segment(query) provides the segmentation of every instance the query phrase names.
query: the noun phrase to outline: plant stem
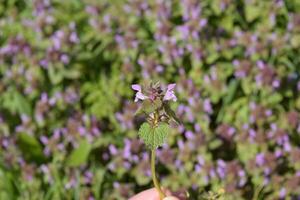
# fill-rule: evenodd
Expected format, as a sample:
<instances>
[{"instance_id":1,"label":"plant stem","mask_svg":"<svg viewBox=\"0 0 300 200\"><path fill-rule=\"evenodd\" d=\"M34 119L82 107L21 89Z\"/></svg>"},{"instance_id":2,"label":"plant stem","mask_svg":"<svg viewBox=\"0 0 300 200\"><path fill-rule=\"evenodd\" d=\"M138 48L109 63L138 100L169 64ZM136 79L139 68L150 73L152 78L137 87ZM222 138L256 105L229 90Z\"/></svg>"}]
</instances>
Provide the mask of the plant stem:
<instances>
[{"instance_id":1,"label":"plant stem","mask_svg":"<svg viewBox=\"0 0 300 200\"><path fill-rule=\"evenodd\" d=\"M161 190L160 185L158 181L156 176L155 165L155 156L156 158L155 150L151 150L151 170L153 182L155 187L159 193L160 197L161 200L165 197L165 195L163 191Z\"/></svg>"}]
</instances>

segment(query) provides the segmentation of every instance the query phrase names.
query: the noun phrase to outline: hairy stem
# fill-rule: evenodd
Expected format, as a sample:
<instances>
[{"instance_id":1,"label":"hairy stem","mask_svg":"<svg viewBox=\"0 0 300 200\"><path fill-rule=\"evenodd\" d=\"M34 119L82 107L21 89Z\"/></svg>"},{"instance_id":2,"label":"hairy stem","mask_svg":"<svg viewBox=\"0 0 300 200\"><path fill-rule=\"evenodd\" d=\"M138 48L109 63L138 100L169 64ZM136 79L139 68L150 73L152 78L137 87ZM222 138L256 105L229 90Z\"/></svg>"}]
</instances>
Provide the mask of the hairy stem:
<instances>
[{"instance_id":1,"label":"hairy stem","mask_svg":"<svg viewBox=\"0 0 300 200\"><path fill-rule=\"evenodd\" d=\"M161 200L165 197L165 195L163 191L162 191L159 183L156 176L155 163L155 156L156 158L155 150L151 150L151 170L153 182L155 187L159 193L160 197Z\"/></svg>"}]
</instances>

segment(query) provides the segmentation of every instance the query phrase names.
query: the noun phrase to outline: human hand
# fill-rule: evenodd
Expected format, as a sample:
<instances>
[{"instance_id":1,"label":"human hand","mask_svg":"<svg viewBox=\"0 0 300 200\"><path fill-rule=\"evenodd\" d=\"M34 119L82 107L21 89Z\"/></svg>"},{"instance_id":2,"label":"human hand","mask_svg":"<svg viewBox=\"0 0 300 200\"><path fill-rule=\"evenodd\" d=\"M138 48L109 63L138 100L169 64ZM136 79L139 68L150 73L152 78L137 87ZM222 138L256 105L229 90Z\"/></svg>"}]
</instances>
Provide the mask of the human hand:
<instances>
[{"instance_id":1,"label":"human hand","mask_svg":"<svg viewBox=\"0 0 300 200\"><path fill-rule=\"evenodd\" d=\"M159 194L155 188L151 188L153 189L149 189L142 192L130 198L129 200L160 200L160 198ZM164 200L179 200L179 198L172 196L168 196L163 199ZM166 194L167 195L168 195L171 193L167 191Z\"/></svg>"}]
</instances>

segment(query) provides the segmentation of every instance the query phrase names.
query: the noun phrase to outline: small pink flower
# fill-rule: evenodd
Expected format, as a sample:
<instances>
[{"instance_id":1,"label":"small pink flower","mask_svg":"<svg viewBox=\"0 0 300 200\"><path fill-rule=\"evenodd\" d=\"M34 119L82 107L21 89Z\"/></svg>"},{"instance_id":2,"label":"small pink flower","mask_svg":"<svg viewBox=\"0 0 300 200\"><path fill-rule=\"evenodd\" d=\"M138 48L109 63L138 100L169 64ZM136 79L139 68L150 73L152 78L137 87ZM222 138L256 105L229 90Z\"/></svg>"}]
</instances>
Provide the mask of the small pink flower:
<instances>
[{"instance_id":1,"label":"small pink flower","mask_svg":"<svg viewBox=\"0 0 300 200\"><path fill-rule=\"evenodd\" d=\"M167 90L166 92L163 100L167 101L170 100L177 101L177 97L175 95L174 91L176 84L174 83L175 84L170 84L167 86Z\"/></svg>"},{"instance_id":2,"label":"small pink flower","mask_svg":"<svg viewBox=\"0 0 300 200\"><path fill-rule=\"evenodd\" d=\"M137 91L136 95L135 96L135 100L133 101L137 102L140 98L140 100L144 100L148 98L150 98L142 93L142 89L140 85L136 84L133 84L132 87L133 90Z\"/></svg>"}]
</instances>

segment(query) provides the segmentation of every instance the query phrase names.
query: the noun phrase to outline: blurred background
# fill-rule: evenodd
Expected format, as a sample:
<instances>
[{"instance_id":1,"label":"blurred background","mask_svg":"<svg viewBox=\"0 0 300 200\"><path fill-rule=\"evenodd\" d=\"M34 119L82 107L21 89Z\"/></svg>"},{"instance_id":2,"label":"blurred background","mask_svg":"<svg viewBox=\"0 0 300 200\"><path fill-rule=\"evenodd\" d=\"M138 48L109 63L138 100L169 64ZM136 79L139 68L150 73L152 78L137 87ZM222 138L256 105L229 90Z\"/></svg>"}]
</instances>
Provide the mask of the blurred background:
<instances>
[{"instance_id":1,"label":"blurred background","mask_svg":"<svg viewBox=\"0 0 300 200\"><path fill-rule=\"evenodd\" d=\"M83 0L0 0L0 200L12 200L65 199L70 200L127 199L134 194L152 186L148 151L137 136L137 130L144 118L133 116L139 104L134 103L134 93L130 84L154 80L163 84L176 83L177 102L172 104L182 124L173 128L166 145L158 150L157 170L163 186L175 191L188 190L192 199L198 199L203 192L225 190L225 199L273 199L300 199L300 123L299 119L300 99L300 0L174 0Z\"/></svg>"}]
</instances>

